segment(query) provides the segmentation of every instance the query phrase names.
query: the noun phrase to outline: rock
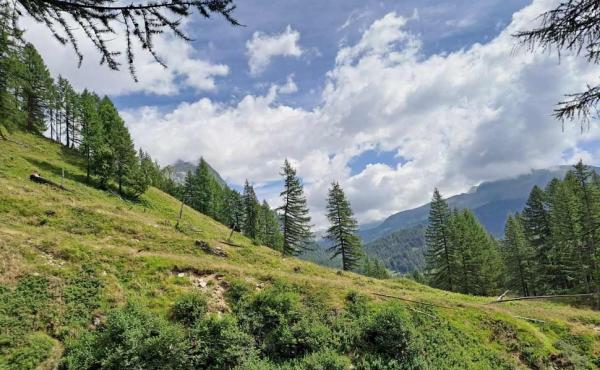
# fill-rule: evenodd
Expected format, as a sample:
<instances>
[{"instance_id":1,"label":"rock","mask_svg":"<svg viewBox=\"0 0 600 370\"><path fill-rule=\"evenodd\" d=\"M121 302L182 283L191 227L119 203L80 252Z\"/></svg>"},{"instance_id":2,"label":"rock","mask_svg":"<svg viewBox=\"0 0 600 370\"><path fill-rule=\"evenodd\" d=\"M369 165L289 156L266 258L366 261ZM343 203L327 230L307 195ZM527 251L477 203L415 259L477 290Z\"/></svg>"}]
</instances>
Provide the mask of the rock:
<instances>
[{"instance_id":1,"label":"rock","mask_svg":"<svg viewBox=\"0 0 600 370\"><path fill-rule=\"evenodd\" d=\"M185 275L185 273L184 272L180 272L180 274L179 272L177 276L180 277L184 277Z\"/></svg>"},{"instance_id":2,"label":"rock","mask_svg":"<svg viewBox=\"0 0 600 370\"><path fill-rule=\"evenodd\" d=\"M207 281L203 279L199 279L198 281L198 285L203 288L205 288L207 285Z\"/></svg>"}]
</instances>

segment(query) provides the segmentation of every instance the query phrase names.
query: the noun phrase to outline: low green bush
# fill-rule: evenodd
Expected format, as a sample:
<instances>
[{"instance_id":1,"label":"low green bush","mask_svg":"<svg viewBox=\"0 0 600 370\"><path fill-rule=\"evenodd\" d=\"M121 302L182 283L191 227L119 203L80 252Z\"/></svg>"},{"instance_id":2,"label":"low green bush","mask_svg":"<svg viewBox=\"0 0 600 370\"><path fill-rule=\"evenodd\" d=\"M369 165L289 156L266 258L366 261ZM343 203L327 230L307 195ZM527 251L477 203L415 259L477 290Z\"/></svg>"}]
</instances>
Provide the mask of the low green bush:
<instances>
[{"instance_id":1,"label":"low green bush","mask_svg":"<svg viewBox=\"0 0 600 370\"><path fill-rule=\"evenodd\" d=\"M208 308L208 302L205 296L196 292L182 295L175 302L171 309L171 317L175 320L180 322L187 326L191 326L196 322L204 317Z\"/></svg>"},{"instance_id":2,"label":"low green bush","mask_svg":"<svg viewBox=\"0 0 600 370\"><path fill-rule=\"evenodd\" d=\"M67 341L61 368L82 370L87 369L164 369L182 369L186 368L187 343L180 327L171 324L134 304L127 304L124 308L118 309L109 314L105 323L95 331L85 333L78 338Z\"/></svg>"},{"instance_id":3,"label":"low green bush","mask_svg":"<svg viewBox=\"0 0 600 370\"><path fill-rule=\"evenodd\" d=\"M253 338L248 334L242 331L239 327L236 320L233 316L227 315L220 317L214 315L210 315L204 319L198 322L190 331L190 341L192 344L189 357L189 364L191 368L206 369L229 369L242 364L246 361L255 357L256 351Z\"/></svg>"}]
</instances>

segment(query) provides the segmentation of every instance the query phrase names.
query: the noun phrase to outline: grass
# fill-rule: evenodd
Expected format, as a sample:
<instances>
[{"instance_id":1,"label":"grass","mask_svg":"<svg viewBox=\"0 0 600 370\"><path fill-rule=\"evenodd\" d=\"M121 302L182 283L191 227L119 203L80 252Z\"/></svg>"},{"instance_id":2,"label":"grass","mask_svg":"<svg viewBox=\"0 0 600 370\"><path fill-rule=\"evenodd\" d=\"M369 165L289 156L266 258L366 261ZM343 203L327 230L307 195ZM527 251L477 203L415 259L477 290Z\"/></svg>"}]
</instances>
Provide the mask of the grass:
<instances>
[{"instance_id":1,"label":"grass","mask_svg":"<svg viewBox=\"0 0 600 370\"><path fill-rule=\"evenodd\" d=\"M347 294L354 291L371 297L371 305L381 305L384 298L371 295L378 292L450 307L436 308L400 302L409 309L418 338L431 365L442 357L449 368L598 368L600 364L600 313L562 303L533 301L513 302L500 305L487 305L495 298L469 296L436 290L405 279L378 280L351 273L338 274L335 270L294 258L283 258L275 251L254 244L240 234L234 234L233 241L237 247L223 243L230 229L188 207L184 210L182 231L175 230L174 225L179 209L178 201L153 187L136 202L125 200L86 184L82 162L76 153L42 138L18 132L10 135L11 141L0 141L0 369L52 369L59 360L64 342L99 324L109 311L131 301L138 302L157 315L167 317L168 310L181 295L200 289L209 292L209 310L227 311L220 288L240 280L257 290L275 284L284 284L308 297L316 297L332 311L342 309ZM70 192L31 182L28 178L33 171L60 183L63 168L65 172L64 185ZM208 255L194 246L197 239L227 251L227 258ZM516 316L533 318L544 322L532 322ZM205 288L198 284L206 280Z\"/></svg>"}]
</instances>

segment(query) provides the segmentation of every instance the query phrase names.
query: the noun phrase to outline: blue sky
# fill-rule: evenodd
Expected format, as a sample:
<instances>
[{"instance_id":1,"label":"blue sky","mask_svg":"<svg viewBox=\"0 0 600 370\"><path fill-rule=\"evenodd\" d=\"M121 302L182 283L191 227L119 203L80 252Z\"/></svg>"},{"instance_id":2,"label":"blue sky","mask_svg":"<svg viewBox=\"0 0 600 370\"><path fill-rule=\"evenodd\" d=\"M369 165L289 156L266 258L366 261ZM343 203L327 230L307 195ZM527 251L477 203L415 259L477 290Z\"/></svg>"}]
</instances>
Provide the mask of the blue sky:
<instances>
[{"instance_id":1,"label":"blue sky","mask_svg":"<svg viewBox=\"0 0 600 370\"><path fill-rule=\"evenodd\" d=\"M26 21L27 36L42 53L53 73L68 77L77 89L87 87L114 99L136 142L165 165L179 159L195 161L202 155L233 185L238 187L246 178L256 185L257 194L277 206L280 187L279 168L284 158L291 159L303 179L315 225L323 228L325 199L330 181L339 181L346 190L360 222L374 222L402 209L418 206L429 199L433 187L438 187L447 195L458 194L481 182L519 175L532 169L571 163L579 159L598 165L600 136L595 128L581 132L578 123L566 125L565 131L550 117L554 104L566 93L583 89L588 82L597 84L598 70L581 59L567 55L560 62L552 53L532 53L517 46L512 33L535 25L536 16L555 5L558 0L419 1L291 0L271 2L252 0L239 2L235 15L245 27L232 27L218 17L207 20L196 16L184 25L193 42L188 44L167 35L158 40L156 47L170 67L165 71L146 55L138 52L139 83L134 83L125 71L114 73L99 65L92 45L81 45L87 57L79 70L73 52L56 44L41 25Z\"/></svg>"}]
</instances>

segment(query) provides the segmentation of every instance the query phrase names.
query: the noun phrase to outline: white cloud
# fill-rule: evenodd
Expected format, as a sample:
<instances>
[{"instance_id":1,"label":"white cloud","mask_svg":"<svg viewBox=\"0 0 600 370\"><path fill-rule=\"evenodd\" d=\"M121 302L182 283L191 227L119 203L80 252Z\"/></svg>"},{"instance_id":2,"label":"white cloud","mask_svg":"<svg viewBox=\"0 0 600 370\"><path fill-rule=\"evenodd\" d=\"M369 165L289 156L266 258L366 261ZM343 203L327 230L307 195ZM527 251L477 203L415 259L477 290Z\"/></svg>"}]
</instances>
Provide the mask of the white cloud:
<instances>
[{"instance_id":1,"label":"white cloud","mask_svg":"<svg viewBox=\"0 0 600 370\"><path fill-rule=\"evenodd\" d=\"M532 19L554 3L548 0L535 0L532 4L514 15L512 22L499 36L485 44L476 44L466 49L447 54L423 57L419 39L404 30L407 19L391 13L373 23L356 44L339 50L335 66L328 74L320 106L312 110L291 107L277 103L277 96L286 89L273 85L264 96L246 96L234 105L225 105L206 99L190 104L184 103L171 112L162 115L155 107L127 113L126 119L137 142L166 164L179 158L196 159L202 154L231 181L241 183L246 177L260 184L276 180L283 157L293 158L304 181L315 224L324 226L324 205L327 188L332 180L338 180L344 187L361 222L379 219L401 209L417 206L427 201L435 185L448 195L466 191L475 183L524 173L533 168L542 168L574 161L581 157L597 163L599 152L592 153L576 144L600 138L598 128L581 134L578 127L567 126L565 133L549 114L564 92L581 90L587 82L596 82L598 69L581 59L564 57L559 65L557 57L546 54L532 54L525 50L514 52L515 41L511 35L518 29L530 27ZM375 162L353 176L348 164L352 157L375 147L387 151L394 151L409 162L392 166ZM265 195L276 206L276 191Z\"/></svg>"},{"instance_id":2,"label":"white cloud","mask_svg":"<svg viewBox=\"0 0 600 370\"><path fill-rule=\"evenodd\" d=\"M249 69L252 75L257 75L264 71L267 66L271 63L271 59L278 56L295 57L300 57L303 51L298 44L300 37L300 33L292 29L289 24L283 33L272 35L268 35L261 32L255 32L250 40L246 42Z\"/></svg>"},{"instance_id":3,"label":"white cloud","mask_svg":"<svg viewBox=\"0 0 600 370\"><path fill-rule=\"evenodd\" d=\"M139 92L161 95L172 95L178 93L182 87L189 87L199 91L215 90L215 78L229 75L228 65L212 63L195 57L193 47L187 42L167 33L163 35L157 35L155 39L155 49L160 58L168 65L167 70L156 62L151 55L135 45L135 65L139 82L135 84L129 73L125 58L121 58L121 70L117 72L111 70L106 66L98 67L99 54L95 48L85 37L79 27L74 27L74 33L81 41L79 46L84 58L81 68L77 67L78 61L72 49L62 45L55 40L45 26L26 17L23 27L27 30L24 37L33 44L43 56L53 74L65 76L77 89L88 88L100 94L118 95ZM117 36L108 44L114 50L124 51L126 44L121 32L121 37Z\"/></svg>"}]
</instances>

